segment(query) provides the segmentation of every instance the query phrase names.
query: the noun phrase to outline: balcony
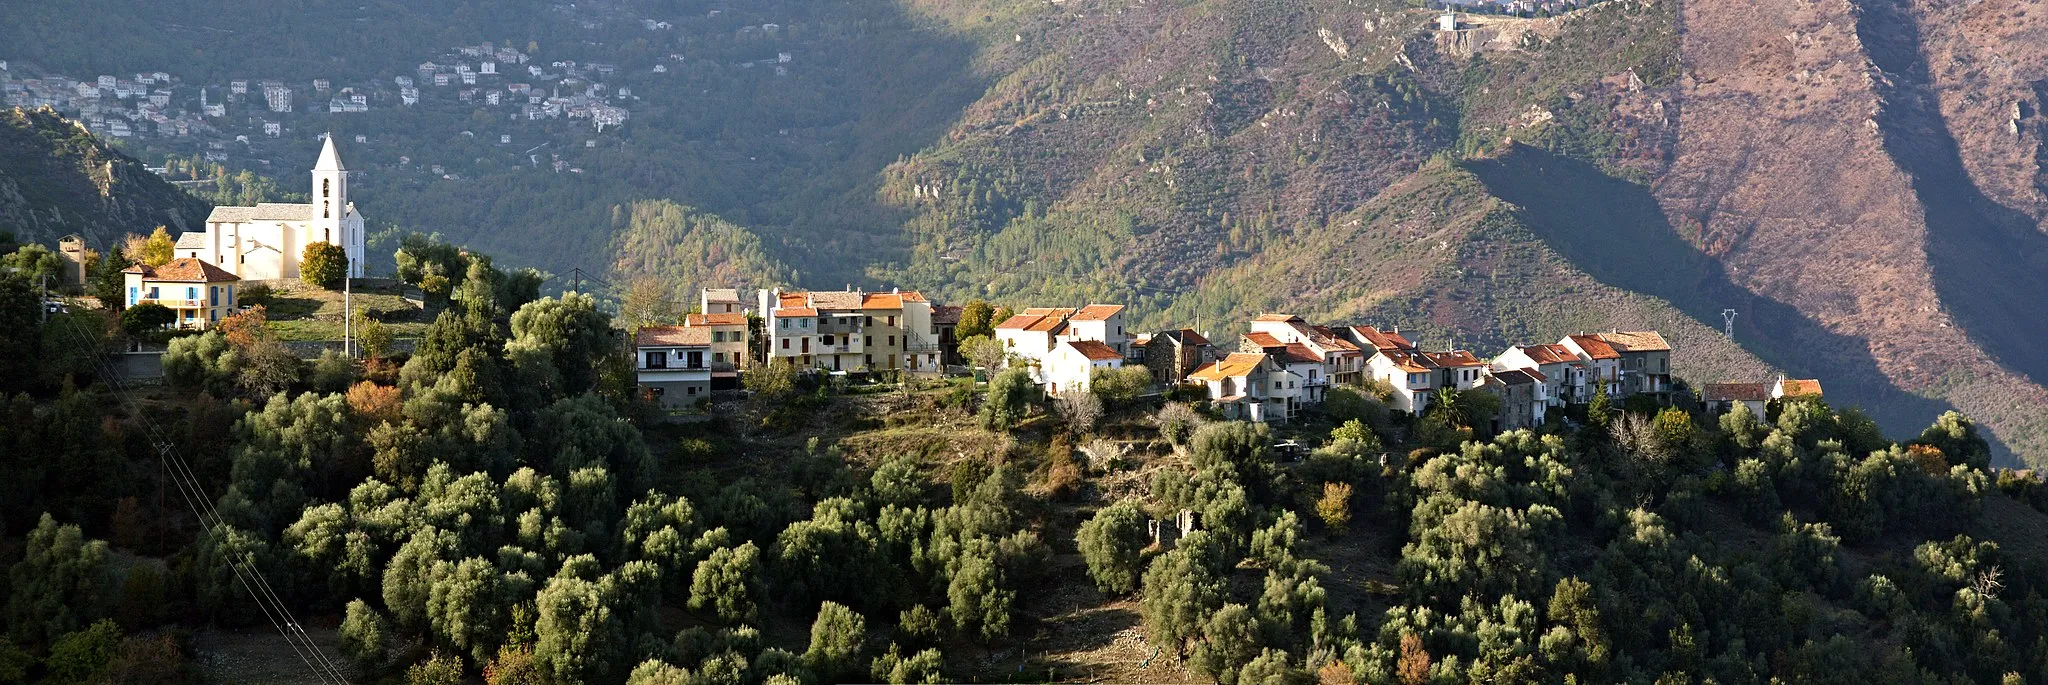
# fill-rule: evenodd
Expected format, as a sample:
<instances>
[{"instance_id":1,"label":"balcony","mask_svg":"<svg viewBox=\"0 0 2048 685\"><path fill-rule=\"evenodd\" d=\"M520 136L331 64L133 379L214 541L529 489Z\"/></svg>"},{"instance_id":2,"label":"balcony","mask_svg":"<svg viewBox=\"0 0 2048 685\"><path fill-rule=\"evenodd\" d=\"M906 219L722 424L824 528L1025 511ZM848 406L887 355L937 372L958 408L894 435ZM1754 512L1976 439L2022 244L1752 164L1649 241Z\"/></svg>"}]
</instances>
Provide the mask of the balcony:
<instances>
[{"instance_id":1,"label":"balcony","mask_svg":"<svg viewBox=\"0 0 2048 685\"><path fill-rule=\"evenodd\" d=\"M154 303L174 310L189 309L203 309L208 307L207 300L203 299L163 298L155 298L143 297L138 299L137 304Z\"/></svg>"}]
</instances>

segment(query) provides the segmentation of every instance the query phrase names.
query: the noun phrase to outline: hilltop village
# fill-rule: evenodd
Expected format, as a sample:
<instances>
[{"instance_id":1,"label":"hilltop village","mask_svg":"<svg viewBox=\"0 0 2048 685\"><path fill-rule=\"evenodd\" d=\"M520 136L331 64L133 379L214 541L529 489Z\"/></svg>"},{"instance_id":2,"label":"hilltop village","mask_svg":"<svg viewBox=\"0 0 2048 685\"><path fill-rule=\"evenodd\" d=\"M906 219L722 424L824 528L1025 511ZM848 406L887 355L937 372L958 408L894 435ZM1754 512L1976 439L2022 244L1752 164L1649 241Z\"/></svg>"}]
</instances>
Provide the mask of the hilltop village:
<instances>
[{"instance_id":1,"label":"hilltop village","mask_svg":"<svg viewBox=\"0 0 2048 685\"><path fill-rule=\"evenodd\" d=\"M1122 304L1090 304L1078 307L1030 307L1016 312L976 302L961 306L935 304L917 291L759 291L750 298L737 289L703 289L693 311L680 325L642 327L632 337L641 394L669 408L685 407L716 390L738 387L740 370L763 365L789 365L803 372L870 377L1000 368L1024 369L1047 396L1088 392L1107 375L1141 373L1147 385L1199 395L1227 419L1284 423L1304 409L1323 404L1331 387L1348 386L1374 393L1392 410L1419 417L1446 391L1482 391L1499 399L1494 431L1536 427L1599 401L1619 406L1632 398L1669 406L1677 386L1671 374L1671 345L1656 331L1607 331L1566 335L1553 343L1515 345L1487 358L1465 349L1426 350L1392 327L1317 324L1287 313L1257 315L1234 340L1213 339L1207 332L1184 328L1144 332L1128 330ZM1771 398L1821 395L1819 381L1779 379L1775 382L1714 383L1700 389L1708 410L1725 410L1740 402L1759 415Z\"/></svg>"}]
</instances>

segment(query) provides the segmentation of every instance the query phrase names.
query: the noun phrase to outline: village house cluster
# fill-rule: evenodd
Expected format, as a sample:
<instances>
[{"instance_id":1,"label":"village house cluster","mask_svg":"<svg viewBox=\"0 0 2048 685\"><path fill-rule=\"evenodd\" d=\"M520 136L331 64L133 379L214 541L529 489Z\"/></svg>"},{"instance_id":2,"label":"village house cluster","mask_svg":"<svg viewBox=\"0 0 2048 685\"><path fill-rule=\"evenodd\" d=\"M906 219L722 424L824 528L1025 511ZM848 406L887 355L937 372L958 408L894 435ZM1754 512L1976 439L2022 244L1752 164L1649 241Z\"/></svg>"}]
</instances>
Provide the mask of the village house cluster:
<instances>
[{"instance_id":1,"label":"village house cluster","mask_svg":"<svg viewBox=\"0 0 2048 685\"><path fill-rule=\"evenodd\" d=\"M1417 416L1427 411L1441 389L1489 391L1500 399L1497 431L1542 425L1553 410L1590 403L1602 392L1615 403L1640 395L1667 405L1672 400L1671 345L1656 331L1610 331L1566 335L1553 343L1512 346L1486 360L1468 350L1425 350L1395 328L1319 325L1288 313L1256 316L1234 341L1216 341L1190 328L1136 334L1128 329L1122 304L1090 304L1080 307L1028 307L993 325L993 340L1002 347L1006 366L1025 369L1048 395L1087 390L1098 373L1130 366L1145 368L1157 386L1199 389L1226 418L1279 423L1324 402L1332 386L1383 386L1389 408ZM673 407L720 389L738 387L738 370L757 363L788 363L799 369L836 374L940 372L963 363L956 333L962 307L935 304L916 291L868 292L850 287L839 291L760 291L751 300L734 289L704 289L697 310L682 325L642 328L635 339L643 393ZM1711 409L1726 411L1735 402L1758 405L1777 397L1821 394L1818 381L1779 380L1775 383L1707 384L1703 398ZM759 316L760 329L749 327L748 316Z\"/></svg>"}]
</instances>

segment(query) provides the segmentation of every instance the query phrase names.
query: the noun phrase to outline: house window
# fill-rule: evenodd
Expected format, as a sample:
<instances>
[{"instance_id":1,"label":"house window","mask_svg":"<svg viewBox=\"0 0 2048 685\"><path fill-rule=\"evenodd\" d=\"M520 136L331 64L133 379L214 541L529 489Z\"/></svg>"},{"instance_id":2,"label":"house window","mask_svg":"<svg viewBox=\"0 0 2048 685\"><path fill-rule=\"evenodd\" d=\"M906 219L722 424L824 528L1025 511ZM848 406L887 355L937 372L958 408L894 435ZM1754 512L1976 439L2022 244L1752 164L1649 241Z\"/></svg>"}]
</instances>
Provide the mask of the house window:
<instances>
[{"instance_id":1,"label":"house window","mask_svg":"<svg viewBox=\"0 0 2048 685\"><path fill-rule=\"evenodd\" d=\"M785 350L789 349L789 339L783 338L781 341L781 348Z\"/></svg>"},{"instance_id":2,"label":"house window","mask_svg":"<svg viewBox=\"0 0 2048 685\"><path fill-rule=\"evenodd\" d=\"M694 369L703 368L703 352L699 351L691 351L687 353L687 368Z\"/></svg>"},{"instance_id":3,"label":"house window","mask_svg":"<svg viewBox=\"0 0 2048 685\"><path fill-rule=\"evenodd\" d=\"M209 300L210 306L215 306L216 308L219 304L219 287L215 286L209 286Z\"/></svg>"},{"instance_id":4,"label":"house window","mask_svg":"<svg viewBox=\"0 0 2048 685\"><path fill-rule=\"evenodd\" d=\"M725 353L721 352L713 352L713 359L714 363L719 363L721 364L725 362Z\"/></svg>"},{"instance_id":5,"label":"house window","mask_svg":"<svg viewBox=\"0 0 2048 685\"><path fill-rule=\"evenodd\" d=\"M666 369L667 354L666 351L650 351L645 353L645 356L643 368L652 369Z\"/></svg>"},{"instance_id":6,"label":"house window","mask_svg":"<svg viewBox=\"0 0 2048 685\"><path fill-rule=\"evenodd\" d=\"M897 325L896 318L895 316L888 316L886 319L887 323L885 324L892 327Z\"/></svg>"},{"instance_id":7,"label":"house window","mask_svg":"<svg viewBox=\"0 0 2048 685\"><path fill-rule=\"evenodd\" d=\"M789 319L780 319L779 324L780 328L785 329L785 330L789 328Z\"/></svg>"},{"instance_id":8,"label":"house window","mask_svg":"<svg viewBox=\"0 0 2048 685\"><path fill-rule=\"evenodd\" d=\"M331 213L329 201L323 200L322 205L322 219L330 218Z\"/></svg>"},{"instance_id":9,"label":"house window","mask_svg":"<svg viewBox=\"0 0 2048 685\"><path fill-rule=\"evenodd\" d=\"M130 287L128 290L128 303L131 307L137 303L138 289L137 287Z\"/></svg>"},{"instance_id":10,"label":"house window","mask_svg":"<svg viewBox=\"0 0 2048 685\"><path fill-rule=\"evenodd\" d=\"M696 395L699 389L695 386L686 386L686 394L692 396Z\"/></svg>"},{"instance_id":11,"label":"house window","mask_svg":"<svg viewBox=\"0 0 2048 685\"><path fill-rule=\"evenodd\" d=\"M872 346L872 335L868 336L864 336L863 344L868 346Z\"/></svg>"},{"instance_id":12,"label":"house window","mask_svg":"<svg viewBox=\"0 0 2048 685\"><path fill-rule=\"evenodd\" d=\"M864 316L864 325L869 326L873 325L873 316Z\"/></svg>"},{"instance_id":13,"label":"house window","mask_svg":"<svg viewBox=\"0 0 2048 685\"><path fill-rule=\"evenodd\" d=\"M873 364L872 354L867 354L869 355L864 355L864 362L866 365L871 367Z\"/></svg>"},{"instance_id":14,"label":"house window","mask_svg":"<svg viewBox=\"0 0 2048 685\"><path fill-rule=\"evenodd\" d=\"M822 336L821 342L823 345L830 346L835 343L835 336L829 334Z\"/></svg>"},{"instance_id":15,"label":"house window","mask_svg":"<svg viewBox=\"0 0 2048 685\"><path fill-rule=\"evenodd\" d=\"M199 290L197 286L191 286L193 287L188 287L187 300L194 301L200 299L198 294Z\"/></svg>"},{"instance_id":16,"label":"house window","mask_svg":"<svg viewBox=\"0 0 2048 685\"><path fill-rule=\"evenodd\" d=\"M148 291L148 299L155 300L160 299L159 287L151 286Z\"/></svg>"},{"instance_id":17,"label":"house window","mask_svg":"<svg viewBox=\"0 0 2048 685\"><path fill-rule=\"evenodd\" d=\"M895 344L895 336L891 335L886 336L886 345L893 347Z\"/></svg>"}]
</instances>

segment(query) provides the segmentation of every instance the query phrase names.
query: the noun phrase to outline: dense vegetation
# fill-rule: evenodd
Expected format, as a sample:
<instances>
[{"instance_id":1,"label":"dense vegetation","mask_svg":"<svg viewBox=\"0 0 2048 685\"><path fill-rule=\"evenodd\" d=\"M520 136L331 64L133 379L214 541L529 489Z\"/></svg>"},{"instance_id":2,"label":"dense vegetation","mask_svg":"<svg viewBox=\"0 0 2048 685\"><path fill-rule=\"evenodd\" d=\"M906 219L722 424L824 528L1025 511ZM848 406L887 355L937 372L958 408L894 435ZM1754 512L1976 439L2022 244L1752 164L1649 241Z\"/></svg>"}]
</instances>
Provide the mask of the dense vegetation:
<instances>
[{"instance_id":1,"label":"dense vegetation","mask_svg":"<svg viewBox=\"0 0 2048 685\"><path fill-rule=\"evenodd\" d=\"M409 358L299 360L284 352L256 312L173 344L163 390L122 393L98 376L88 348L123 335L110 319L88 311L42 321L25 278L0 276L0 320L9 325L6 421L0 424L0 520L8 526L0 681L194 680L190 628L263 630L227 560L246 560L309 625L339 626L328 644L370 680L445 684L481 673L487 682L904 682L1017 677L1197 678L1219 682L1694 681L1977 682L2048 677L2048 567L2037 537L2048 525L2048 492L2031 476L1989 471L1990 449L1967 418L1948 414L1909 443L1890 442L1866 416L1811 400L1772 403L1766 416L1600 399L1581 424L1491 435L1484 393L1446 393L1432 414L1413 421L1389 414L1370 393L1337 389L1326 408L1281 428L1215 420L1207 406L1140 397L1123 378L1105 374L1093 395L1042 399L1020 371L998 373L983 391L962 381L876 387L818 384L780 368L747 378L753 396L717 399L680 424L636 399L614 322L582 293L543 298L483 257L416 241L401 260L423 274L461 271L443 311ZM208 530L162 496L149 425L188 459L225 521ZM1076 618L1101 612L1130 617L1151 659L1095 660L1115 629ZM1316 446L1304 460L1272 450L1283 437Z\"/></svg>"},{"instance_id":2,"label":"dense vegetation","mask_svg":"<svg viewBox=\"0 0 2048 685\"><path fill-rule=\"evenodd\" d=\"M176 230L200 227L210 206L204 201L191 196L146 170L142 163L112 148L77 124L44 111L0 110L0 229L24 240L51 244L68 233L82 235L94 249L103 249L126 234L165 224Z\"/></svg>"}]
</instances>

